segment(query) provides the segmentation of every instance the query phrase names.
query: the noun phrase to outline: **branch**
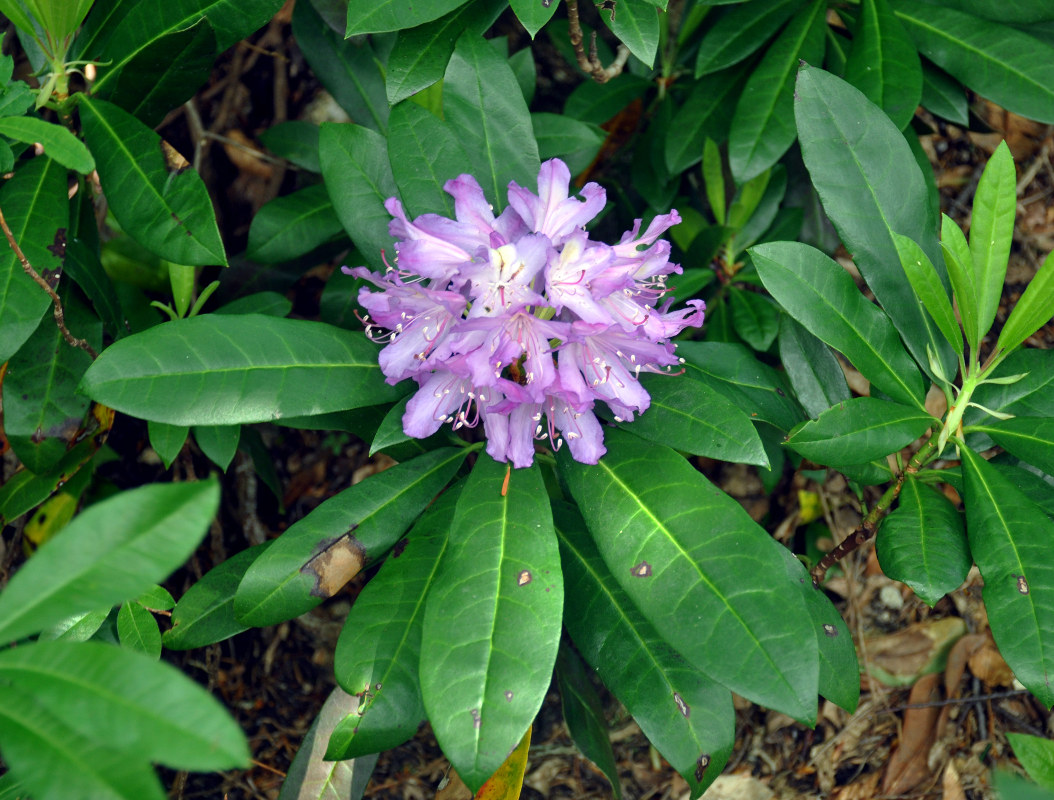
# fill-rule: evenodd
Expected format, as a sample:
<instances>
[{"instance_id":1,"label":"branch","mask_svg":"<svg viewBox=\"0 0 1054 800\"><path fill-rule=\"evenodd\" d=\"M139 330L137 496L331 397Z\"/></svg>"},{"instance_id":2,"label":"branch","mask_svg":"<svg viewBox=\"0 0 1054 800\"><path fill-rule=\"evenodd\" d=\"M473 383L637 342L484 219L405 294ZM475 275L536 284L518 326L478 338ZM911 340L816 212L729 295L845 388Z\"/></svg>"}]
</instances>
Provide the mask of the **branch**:
<instances>
[{"instance_id":1,"label":"branch","mask_svg":"<svg viewBox=\"0 0 1054 800\"><path fill-rule=\"evenodd\" d=\"M94 360L99 355L86 340L74 337L65 325L63 307L60 299L54 290L35 270L16 241L1 210L0 211L0 224L11 248L18 258L26 274L38 284L49 296L53 303L53 309L56 323L66 342L72 346L85 350Z\"/></svg>"},{"instance_id":2,"label":"branch","mask_svg":"<svg viewBox=\"0 0 1054 800\"><path fill-rule=\"evenodd\" d=\"M624 44L619 43L615 59L609 67L605 68L598 58L596 39L598 34L594 31L591 36L590 50L588 58L583 47L583 33L581 27L578 8L578 0L566 0L569 24L569 40L574 48L577 60L581 69L591 75L596 82L605 83L622 72L630 54L628 49ZM612 6L612 18L615 11Z\"/></svg>"}]
</instances>

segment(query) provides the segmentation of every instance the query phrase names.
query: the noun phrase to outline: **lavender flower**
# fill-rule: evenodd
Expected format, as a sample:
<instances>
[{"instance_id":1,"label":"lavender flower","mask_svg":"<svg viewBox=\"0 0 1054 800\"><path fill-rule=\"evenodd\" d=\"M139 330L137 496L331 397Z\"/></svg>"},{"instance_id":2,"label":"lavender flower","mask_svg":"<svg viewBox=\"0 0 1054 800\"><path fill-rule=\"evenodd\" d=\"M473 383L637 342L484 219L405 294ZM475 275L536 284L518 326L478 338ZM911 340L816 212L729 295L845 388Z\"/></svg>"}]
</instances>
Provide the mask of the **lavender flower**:
<instances>
[{"instance_id":1,"label":"lavender flower","mask_svg":"<svg viewBox=\"0 0 1054 800\"><path fill-rule=\"evenodd\" d=\"M638 381L640 371L663 372L679 362L670 339L686 327L703 325L704 303L695 299L678 311L669 311L670 302L659 304L666 291L665 277L682 269L669 261L670 245L658 237L681 220L676 211L656 217L641 235L639 219L614 247L590 240L584 228L605 206L606 190L594 183L586 184L579 199L569 195L570 173L564 162L554 158L540 166L537 194L512 182L508 190L509 206L496 218L475 178L464 174L443 187L455 199L455 220L428 213L410 221L395 197L385 203L393 218L389 231L396 240L396 265L382 275L361 267L344 271L369 281L381 291L361 290L358 302L366 309L367 335L388 345L380 353L380 366L390 384L412 377L420 387L408 403L403 420L405 433L416 438L428 437L447 422L455 428L483 424L490 456L520 468L533 464L535 441L548 439L556 450L566 441L575 460L594 465L604 455L603 430L594 412L596 401L604 402L620 422L646 411L651 399Z\"/></svg>"}]
</instances>

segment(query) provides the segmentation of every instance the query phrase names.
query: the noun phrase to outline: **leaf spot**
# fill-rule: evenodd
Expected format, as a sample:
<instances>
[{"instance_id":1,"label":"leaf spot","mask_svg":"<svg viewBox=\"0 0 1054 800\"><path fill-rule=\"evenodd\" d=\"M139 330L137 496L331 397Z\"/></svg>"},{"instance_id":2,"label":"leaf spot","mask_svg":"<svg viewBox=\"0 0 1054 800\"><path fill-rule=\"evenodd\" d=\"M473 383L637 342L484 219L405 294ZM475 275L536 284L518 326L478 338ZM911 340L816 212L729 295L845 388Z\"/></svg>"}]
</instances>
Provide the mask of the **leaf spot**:
<instances>
[{"instance_id":1,"label":"leaf spot","mask_svg":"<svg viewBox=\"0 0 1054 800\"><path fill-rule=\"evenodd\" d=\"M392 554L392 558L397 558L402 554L406 547L408 542L408 538L403 538L397 542L393 549Z\"/></svg>"},{"instance_id":2,"label":"leaf spot","mask_svg":"<svg viewBox=\"0 0 1054 800\"><path fill-rule=\"evenodd\" d=\"M522 587L530 583L533 579L530 571L525 569L520 572L517 579L517 585Z\"/></svg>"},{"instance_id":3,"label":"leaf spot","mask_svg":"<svg viewBox=\"0 0 1054 800\"><path fill-rule=\"evenodd\" d=\"M1024 575L1011 575L1016 578L1017 588L1020 594L1027 595L1030 593L1030 587Z\"/></svg>"},{"instance_id":4,"label":"leaf spot","mask_svg":"<svg viewBox=\"0 0 1054 800\"><path fill-rule=\"evenodd\" d=\"M470 711L473 721L473 727L478 730L481 726L481 717L479 709L474 708Z\"/></svg>"},{"instance_id":5,"label":"leaf spot","mask_svg":"<svg viewBox=\"0 0 1054 800\"><path fill-rule=\"evenodd\" d=\"M514 695L513 691L509 690L504 691L504 696L507 701L510 702L513 700Z\"/></svg>"},{"instance_id":6,"label":"leaf spot","mask_svg":"<svg viewBox=\"0 0 1054 800\"><path fill-rule=\"evenodd\" d=\"M650 577L652 574L652 566L647 561L642 561L631 569L631 574L635 577Z\"/></svg>"},{"instance_id":7,"label":"leaf spot","mask_svg":"<svg viewBox=\"0 0 1054 800\"><path fill-rule=\"evenodd\" d=\"M704 752L696 762L696 768L694 774L697 781L702 781L706 770L711 760L710 754Z\"/></svg>"},{"instance_id":8,"label":"leaf spot","mask_svg":"<svg viewBox=\"0 0 1054 800\"><path fill-rule=\"evenodd\" d=\"M839 632L835 626L826 622L823 626L824 633L831 638L837 637Z\"/></svg>"},{"instance_id":9,"label":"leaf spot","mask_svg":"<svg viewBox=\"0 0 1054 800\"><path fill-rule=\"evenodd\" d=\"M356 523L347 533L335 539L326 539L319 544L311 558L300 569L301 573L313 579L314 584L310 592L312 596L323 598L331 597L360 571L365 564L366 554L364 547L351 533L358 527Z\"/></svg>"},{"instance_id":10,"label":"leaf spot","mask_svg":"<svg viewBox=\"0 0 1054 800\"><path fill-rule=\"evenodd\" d=\"M679 693L675 692L673 694L674 700L680 712L686 719L689 718L691 710L690 707Z\"/></svg>"}]
</instances>

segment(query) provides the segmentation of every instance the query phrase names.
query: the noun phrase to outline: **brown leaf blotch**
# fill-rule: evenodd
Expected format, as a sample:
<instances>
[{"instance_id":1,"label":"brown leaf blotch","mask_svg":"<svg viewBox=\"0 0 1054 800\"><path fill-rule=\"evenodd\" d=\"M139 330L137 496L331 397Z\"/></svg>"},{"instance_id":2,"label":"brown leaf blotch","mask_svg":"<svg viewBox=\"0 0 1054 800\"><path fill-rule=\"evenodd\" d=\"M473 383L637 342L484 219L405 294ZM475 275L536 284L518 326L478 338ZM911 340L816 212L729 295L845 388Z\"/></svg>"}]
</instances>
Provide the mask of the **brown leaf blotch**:
<instances>
[{"instance_id":1,"label":"brown leaf blotch","mask_svg":"<svg viewBox=\"0 0 1054 800\"><path fill-rule=\"evenodd\" d=\"M652 566L647 561L642 561L631 569L631 574L635 577L650 577L652 574Z\"/></svg>"},{"instance_id":2,"label":"brown leaf blotch","mask_svg":"<svg viewBox=\"0 0 1054 800\"><path fill-rule=\"evenodd\" d=\"M517 585L522 587L528 584L532 581L532 575L530 571L525 569L520 572L517 579Z\"/></svg>"},{"instance_id":3,"label":"brown leaf blotch","mask_svg":"<svg viewBox=\"0 0 1054 800\"><path fill-rule=\"evenodd\" d=\"M691 710L690 707L679 693L674 692L673 695L674 700L680 712L686 719L689 718Z\"/></svg>"},{"instance_id":4,"label":"brown leaf blotch","mask_svg":"<svg viewBox=\"0 0 1054 800\"><path fill-rule=\"evenodd\" d=\"M366 553L364 547L352 534L356 526L339 538L325 540L321 543L308 562L301 567L300 572L312 578L314 582L310 595L326 599L331 597L362 569L366 560Z\"/></svg>"}]
</instances>

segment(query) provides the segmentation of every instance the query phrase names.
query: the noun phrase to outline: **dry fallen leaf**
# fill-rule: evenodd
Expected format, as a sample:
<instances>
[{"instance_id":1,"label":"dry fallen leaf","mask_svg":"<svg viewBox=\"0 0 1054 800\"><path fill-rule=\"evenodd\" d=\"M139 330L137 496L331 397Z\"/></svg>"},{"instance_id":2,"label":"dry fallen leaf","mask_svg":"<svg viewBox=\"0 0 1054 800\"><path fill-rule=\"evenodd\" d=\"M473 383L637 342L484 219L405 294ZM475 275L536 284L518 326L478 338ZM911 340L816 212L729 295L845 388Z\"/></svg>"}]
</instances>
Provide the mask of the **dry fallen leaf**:
<instances>
[{"instance_id":1,"label":"dry fallen leaf","mask_svg":"<svg viewBox=\"0 0 1054 800\"><path fill-rule=\"evenodd\" d=\"M921 708L909 708L905 710L900 741L888 763L883 777L881 794L886 795L908 794L931 776L926 760L933 741L940 707L933 706ZM940 684L942 676L934 672L920 678L913 687L909 697L909 705L935 702L940 700Z\"/></svg>"}]
</instances>

